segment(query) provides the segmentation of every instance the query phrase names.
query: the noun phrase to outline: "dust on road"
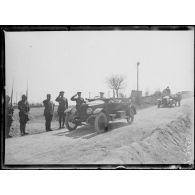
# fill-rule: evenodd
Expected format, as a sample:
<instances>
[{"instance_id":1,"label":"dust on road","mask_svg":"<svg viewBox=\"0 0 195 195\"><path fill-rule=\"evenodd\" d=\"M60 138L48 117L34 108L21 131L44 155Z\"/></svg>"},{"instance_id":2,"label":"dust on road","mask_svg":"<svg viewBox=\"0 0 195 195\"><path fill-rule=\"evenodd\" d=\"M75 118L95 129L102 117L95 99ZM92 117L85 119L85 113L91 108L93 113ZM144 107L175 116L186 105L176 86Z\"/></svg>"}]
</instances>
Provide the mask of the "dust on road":
<instances>
[{"instance_id":1,"label":"dust on road","mask_svg":"<svg viewBox=\"0 0 195 195\"><path fill-rule=\"evenodd\" d=\"M194 142L193 138L194 128L192 121L193 113L193 98L183 100L181 107L167 108L162 108L158 109L156 106L145 109L138 112L132 125L128 125L125 120L114 122L110 124L109 131L102 134L97 134L93 128L88 126L84 126L70 132L67 129L57 130L50 132L20 137L15 137L10 139L6 139L5 146L5 164L88 164L159 164L171 164L192 163L194 158L193 155L193 146Z\"/></svg>"}]
</instances>

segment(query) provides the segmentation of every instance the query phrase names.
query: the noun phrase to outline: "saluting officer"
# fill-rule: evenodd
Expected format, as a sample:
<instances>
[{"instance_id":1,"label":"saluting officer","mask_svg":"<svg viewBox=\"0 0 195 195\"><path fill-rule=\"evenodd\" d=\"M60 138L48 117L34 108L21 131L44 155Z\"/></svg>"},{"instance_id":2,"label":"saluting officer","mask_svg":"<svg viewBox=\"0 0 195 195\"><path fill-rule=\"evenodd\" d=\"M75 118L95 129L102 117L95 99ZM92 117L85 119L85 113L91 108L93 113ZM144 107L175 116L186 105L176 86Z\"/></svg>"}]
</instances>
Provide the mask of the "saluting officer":
<instances>
[{"instance_id":1,"label":"saluting officer","mask_svg":"<svg viewBox=\"0 0 195 195\"><path fill-rule=\"evenodd\" d=\"M18 102L19 115L20 121L20 128L21 136L25 135L29 134L25 132L26 124L29 120L29 119L28 115L30 110L29 103L28 103L26 95L22 95L22 100Z\"/></svg>"},{"instance_id":2,"label":"saluting officer","mask_svg":"<svg viewBox=\"0 0 195 195\"><path fill-rule=\"evenodd\" d=\"M54 105L52 101L51 100L51 95L49 94L47 94L47 99L43 101L44 107L45 107L44 111L45 121L45 125L46 131L51 131L51 123L53 116L54 109Z\"/></svg>"},{"instance_id":3,"label":"saluting officer","mask_svg":"<svg viewBox=\"0 0 195 195\"><path fill-rule=\"evenodd\" d=\"M84 103L86 102L84 100L81 96L81 92L77 92L77 94L75 94L75 95L71 97L71 101L76 101L76 109L79 111L80 106ZM76 96L77 96L77 97L76 98Z\"/></svg>"},{"instance_id":4,"label":"saluting officer","mask_svg":"<svg viewBox=\"0 0 195 195\"><path fill-rule=\"evenodd\" d=\"M12 106L9 102L10 102L10 98L7 94L6 97L6 120L7 120L6 122L6 126L5 131L6 129L5 136L7 138L12 137L9 135L11 126L13 121L13 116L14 110Z\"/></svg>"},{"instance_id":5,"label":"saluting officer","mask_svg":"<svg viewBox=\"0 0 195 195\"><path fill-rule=\"evenodd\" d=\"M64 96L64 91L62 91L58 94L60 95L56 98L56 100L59 104L58 109L57 113L58 111L59 121L59 129L64 128L65 120L65 111L68 107L68 101Z\"/></svg>"}]
</instances>

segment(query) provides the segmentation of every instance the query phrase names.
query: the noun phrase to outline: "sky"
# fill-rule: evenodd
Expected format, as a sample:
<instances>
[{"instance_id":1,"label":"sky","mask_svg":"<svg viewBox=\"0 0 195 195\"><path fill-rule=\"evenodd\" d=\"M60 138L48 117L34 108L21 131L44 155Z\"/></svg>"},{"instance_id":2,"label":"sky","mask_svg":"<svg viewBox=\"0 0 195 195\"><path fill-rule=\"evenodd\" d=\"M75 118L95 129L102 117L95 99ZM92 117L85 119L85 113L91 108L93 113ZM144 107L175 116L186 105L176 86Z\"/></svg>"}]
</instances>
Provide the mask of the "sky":
<instances>
[{"instance_id":1,"label":"sky","mask_svg":"<svg viewBox=\"0 0 195 195\"><path fill-rule=\"evenodd\" d=\"M158 89L163 90L168 85L173 93L180 91L187 90L193 91L194 85L194 31L119 31L92 31L30 32L5 32L5 41L6 45L5 50L6 86L7 94L11 94L12 82L14 89L13 101L19 101L21 97L26 91L28 82L29 100L30 103L42 102L45 98L47 93L50 93L54 102L60 91L65 91L65 95L69 100L77 91L81 91L84 98L93 97L99 95L100 90L105 92L105 96L111 95L112 91L108 86L106 80L111 76L116 74L125 76L127 85L121 92L129 96L132 90L137 89L137 62L140 61L139 72L139 89L143 91L143 95L147 91L151 93Z\"/></svg>"}]
</instances>

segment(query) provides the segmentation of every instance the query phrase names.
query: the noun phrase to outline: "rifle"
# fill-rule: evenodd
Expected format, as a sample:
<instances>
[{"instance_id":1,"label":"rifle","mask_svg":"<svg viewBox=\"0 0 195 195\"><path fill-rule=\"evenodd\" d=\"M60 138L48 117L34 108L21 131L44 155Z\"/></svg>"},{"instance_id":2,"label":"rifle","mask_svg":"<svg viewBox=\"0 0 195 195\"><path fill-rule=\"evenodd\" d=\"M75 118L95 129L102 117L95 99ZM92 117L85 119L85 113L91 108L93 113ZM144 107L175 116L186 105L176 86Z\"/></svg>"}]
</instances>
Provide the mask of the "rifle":
<instances>
[{"instance_id":1,"label":"rifle","mask_svg":"<svg viewBox=\"0 0 195 195\"><path fill-rule=\"evenodd\" d=\"M13 95L13 84L12 82L12 86L11 97L11 107L12 109L12 105Z\"/></svg>"},{"instance_id":2,"label":"rifle","mask_svg":"<svg viewBox=\"0 0 195 195\"><path fill-rule=\"evenodd\" d=\"M26 94L26 98L28 101L28 80L27 82L27 87Z\"/></svg>"}]
</instances>

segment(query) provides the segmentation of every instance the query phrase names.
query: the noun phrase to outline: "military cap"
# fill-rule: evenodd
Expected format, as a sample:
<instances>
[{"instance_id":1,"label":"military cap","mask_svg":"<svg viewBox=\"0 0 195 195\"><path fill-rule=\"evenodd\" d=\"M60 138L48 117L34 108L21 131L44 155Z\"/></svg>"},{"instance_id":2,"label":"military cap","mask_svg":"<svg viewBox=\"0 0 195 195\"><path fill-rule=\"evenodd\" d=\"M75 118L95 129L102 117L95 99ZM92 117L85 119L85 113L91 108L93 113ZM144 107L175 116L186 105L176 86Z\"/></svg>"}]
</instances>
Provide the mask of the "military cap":
<instances>
[{"instance_id":1,"label":"military cap","mask_svg":"<svg viewBox=\"0 0 195 195\"><path fill-rule=\"evenodd\" d=\"M77 92L77 94L81 94L83 92Z\"/></svg>"},{"instance_id":2,"label":"military cap","mask_svg":"<svg viewBox=\"0 0 195 195\"><path fill-rule=\"evenodd\" d=\"M64 93L64 91L60 91L60 93Z\"/></svg>"},{"instance_id":3,"label":"military cap","mask_svg":"<svg viewBox=\"0 0 195 195\"><path fill-rule=\"evenodd\" d=\"M22 98L26 98L26 95L24 94L23 93Z\"/></svg>"}]
</instances>

